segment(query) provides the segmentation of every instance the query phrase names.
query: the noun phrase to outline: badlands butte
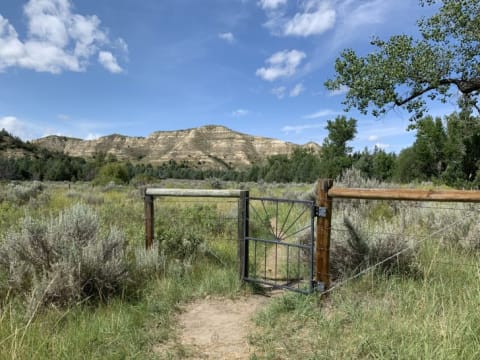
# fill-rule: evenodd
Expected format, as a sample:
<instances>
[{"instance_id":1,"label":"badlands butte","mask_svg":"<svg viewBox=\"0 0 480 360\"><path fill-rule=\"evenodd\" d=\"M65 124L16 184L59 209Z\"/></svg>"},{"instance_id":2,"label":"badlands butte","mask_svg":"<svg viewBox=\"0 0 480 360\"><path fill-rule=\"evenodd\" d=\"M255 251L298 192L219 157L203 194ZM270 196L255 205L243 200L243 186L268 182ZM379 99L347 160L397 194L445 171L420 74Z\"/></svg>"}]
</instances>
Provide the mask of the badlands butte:
<instances>
[{"instance_id":1,"label":"badlands butte","mask_svg":"<svg viewBox=\"0 0 480 360\"><path fill-rule=\"evenodd\" d=\"M321 146L312 142L301 145L270 138L249 135L234 131L223 126L213 125L209 125L201 127L183 130L171 131L157 131L146 137L132 137L115 134L106 136L93 140L85 140L60 136L49 136L32 141L35 145L72 156L88 158L100 153L114 156L119 160L129 161L157 165L173 160L178 162L187 161L192 164L213 167L244 167L264 160L273 155L287 155L297 148L307 148L313 151L319 151Z\"/></svg>"}]
</instances>

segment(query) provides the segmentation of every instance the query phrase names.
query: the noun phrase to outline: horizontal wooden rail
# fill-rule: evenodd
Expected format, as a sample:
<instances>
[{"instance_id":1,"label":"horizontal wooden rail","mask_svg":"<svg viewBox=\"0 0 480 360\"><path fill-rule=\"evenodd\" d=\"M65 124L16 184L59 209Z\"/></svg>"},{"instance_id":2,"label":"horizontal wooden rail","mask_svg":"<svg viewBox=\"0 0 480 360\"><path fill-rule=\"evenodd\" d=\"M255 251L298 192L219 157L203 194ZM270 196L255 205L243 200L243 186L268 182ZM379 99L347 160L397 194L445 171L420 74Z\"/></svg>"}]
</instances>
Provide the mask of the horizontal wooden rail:
<instances>
[{"instance_id":1,"label":"horizontal wooden rail","mask_svg":"<svg viewBox=\"0 0 480 360\"><path fill-rule=\"evenodd\" d=\"M328 192L328 196L334 198L357 199L386 200L422 201L455 202L480 202L480 191L450 190L428 190L406 189L375 189L353 188L344 188L332 187Z\"/></svg>"},{"instance_id":2,"label":"horizontal wooden rail","mask_svg":"<svg viewBox=\"0 0 480 360\"><path fill-rule=\"evenodd\" d=\"M238 198L241 196L242 190L218 190L196 189L176 189L154 188L146 188L145 195L150 196L161 196L184 197L207 197L230 198Z\"/></svg>"}]
</instances>

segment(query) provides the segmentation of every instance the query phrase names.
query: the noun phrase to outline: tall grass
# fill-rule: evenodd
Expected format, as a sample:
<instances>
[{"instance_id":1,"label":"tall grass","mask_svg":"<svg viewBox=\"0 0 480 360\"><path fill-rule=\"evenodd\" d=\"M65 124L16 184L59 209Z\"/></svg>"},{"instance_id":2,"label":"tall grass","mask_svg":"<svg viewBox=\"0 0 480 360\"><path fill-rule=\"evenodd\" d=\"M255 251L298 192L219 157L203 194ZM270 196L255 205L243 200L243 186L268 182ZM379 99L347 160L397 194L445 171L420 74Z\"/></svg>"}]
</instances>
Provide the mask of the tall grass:
<instances>
[{"instance_id":1,"label":"tall grass","mask_svg":"<svg viewBox=\"0 0 480 360\"><path fill-rule=\"evenodd\" d=\"M477 309L480 304L480 291L478 285L480 278L480 266L475 256L468 256L454 248L446 250L436 242L430 242L419 248L419 265L424 275L422 279L413 279L407 276L386 277L375 273L370 273L359 279L351 282L331 293L328 299L319 303L315 295L307 297L289 294L275 301L256 318L257 330L250 336L250 341L257 349L256 357L264 359L426 359L477 359L480 354L480 316Z\"/></svg>"}]
</instances>

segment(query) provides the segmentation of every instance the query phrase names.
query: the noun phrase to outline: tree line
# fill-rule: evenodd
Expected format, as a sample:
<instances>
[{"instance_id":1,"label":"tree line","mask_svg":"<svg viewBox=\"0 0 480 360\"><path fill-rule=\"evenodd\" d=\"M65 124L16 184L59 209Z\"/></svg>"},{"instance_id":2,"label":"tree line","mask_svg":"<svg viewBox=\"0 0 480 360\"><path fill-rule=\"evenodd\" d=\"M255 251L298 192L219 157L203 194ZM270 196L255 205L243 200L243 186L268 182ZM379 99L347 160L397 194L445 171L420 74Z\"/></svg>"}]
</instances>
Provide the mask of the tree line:
<instances>
[{"instance_id":1,"label":"tree line","mask_svg":"<svg viewBox=\"0 0 480 360\"><path fill-rule=\"evenodd\" d=\"M416 121L417 132L414 143L397 154L378 147L355 152L349 144L357 134L357 120L343 116L327 121L326 127L328 134L324 140L320 152L298 147L290 155L275 155L268 157L266 161L241 169L226 168L222 169L203 168L186 161L178 162L173 160L157 166L118 161L114 157L99 153L91 159L78 158L40 148L30 143L26 143L4 131L0 132L0 179L11 180L90 181L100 185L112 182L119 184L131 183L136 184L146 183L168 178L204 180L213 179L230 181L301 182L311 183L320 177L335 178L347 169L353 167L359 169L365 177L402 183L430 181L455 187L477 188L480 184L480 119L465 111L451 114L442 118L425 117ZM8 157L7 147L28 151L27 155L20 157Z\"/></svg>"}]
</instances>

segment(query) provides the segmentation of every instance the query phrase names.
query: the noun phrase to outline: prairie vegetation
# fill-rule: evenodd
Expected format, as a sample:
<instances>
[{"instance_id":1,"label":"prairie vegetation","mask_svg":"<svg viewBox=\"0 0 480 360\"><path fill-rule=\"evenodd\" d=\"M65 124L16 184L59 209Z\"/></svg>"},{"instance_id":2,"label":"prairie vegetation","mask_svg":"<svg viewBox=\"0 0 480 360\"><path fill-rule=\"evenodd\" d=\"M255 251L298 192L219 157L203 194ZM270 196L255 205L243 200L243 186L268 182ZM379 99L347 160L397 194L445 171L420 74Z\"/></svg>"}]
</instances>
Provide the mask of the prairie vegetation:
<instances>
[{"instance_id":1,"label":"prairie vegetation","mask_svg":"<svg viewBox=\"0 0 480 360\"><path fill-rule=\"evenodd\" d=\"M232 298L250 294L258 289L242 285L237 275L237 201L195 199L187 200L156 199L155 231L156 249L144 252L143 203L139 190L128 186L29 182L0 184L0 358L187 358L193 354L179 342L176 318L181 305L193 300L211 297ZM480 351L478 308L480 301L478 286L480 267L476 259L480 245L478 233L478 206L468 204L433 204L362 201L339 201L335 203L332 239L332 274L338 287L323 301L318 301L318 293L309 296L286 293L271 301L254 319L255 327L248 339L255 351L251 358L273 359L318 358L477 358ZM164 187L209 187L249 188L252 195L298 199L308 197L312 184L285 185L175 182L169 180L162 183ZM358 170L347 172L337 185L364 187L377 187L389 185L362 178ZM342 284L346 279L399 252L397 256L357 278ZM160 343L176 344L161 353L153 350Z\"/></svg>"}]
</instances>

